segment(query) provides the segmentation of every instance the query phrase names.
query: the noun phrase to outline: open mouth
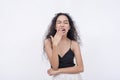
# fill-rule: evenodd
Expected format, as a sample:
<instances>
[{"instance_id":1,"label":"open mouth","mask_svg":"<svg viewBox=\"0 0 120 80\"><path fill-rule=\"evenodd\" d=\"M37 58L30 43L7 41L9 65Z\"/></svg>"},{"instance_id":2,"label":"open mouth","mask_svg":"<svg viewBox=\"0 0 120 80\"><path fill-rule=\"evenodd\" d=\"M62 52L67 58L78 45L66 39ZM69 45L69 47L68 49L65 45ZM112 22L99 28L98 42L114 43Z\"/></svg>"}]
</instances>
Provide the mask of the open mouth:
<instances>
[{"instance_id":1,"label":"open mouth","mask_svg":"<svg viewBox=\"0 0 120 80\"><path fill-rule=\"evenodd\" d=\"M62 32L65 32L65 29L62 29Z\"/></svg>"}]
</instances>

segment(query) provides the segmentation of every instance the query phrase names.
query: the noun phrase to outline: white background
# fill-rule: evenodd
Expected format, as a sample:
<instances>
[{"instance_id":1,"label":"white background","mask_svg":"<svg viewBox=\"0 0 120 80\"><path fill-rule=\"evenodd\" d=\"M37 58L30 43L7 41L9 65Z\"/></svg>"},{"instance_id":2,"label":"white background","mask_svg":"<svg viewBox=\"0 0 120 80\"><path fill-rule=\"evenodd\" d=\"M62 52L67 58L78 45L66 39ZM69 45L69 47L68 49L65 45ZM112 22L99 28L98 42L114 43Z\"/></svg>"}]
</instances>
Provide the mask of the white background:
<instances>
[{"instance_id":1,"label":"white background","mask_svg":"<svg viewBox=\"0 0 120 80\"><path fill-rule=\"evenodd\" d=\"M47 75L46 71L49 67L47 60L45 60L42 54L43 54L42 47L44 34L49 25L51 20L56 13L61 12L65 12L70 14L75 22L80 32L81 42L82 40L81 49L82 55L84 63L85 71L81 74L83 78L83 80L120 80L120 47L120 1L118 0L42 0L0 0L0 80L50 80L51 77Z\"/></svg>"}]
</instances>

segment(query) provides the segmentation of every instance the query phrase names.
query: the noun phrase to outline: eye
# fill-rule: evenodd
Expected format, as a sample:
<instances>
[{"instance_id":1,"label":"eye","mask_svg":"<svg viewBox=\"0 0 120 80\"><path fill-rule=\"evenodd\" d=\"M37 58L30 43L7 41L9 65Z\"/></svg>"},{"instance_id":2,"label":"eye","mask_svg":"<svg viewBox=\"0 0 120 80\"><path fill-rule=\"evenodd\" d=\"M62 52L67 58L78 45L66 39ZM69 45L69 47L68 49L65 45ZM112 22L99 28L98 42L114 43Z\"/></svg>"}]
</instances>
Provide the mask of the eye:
<instances>
[{"instance_id":1,"label":"eye","mask_svg":"<svg viewBox=\"0 0 120 80\"><path fill-rule=\"evenodd\" d=\"M66 24L68 24L68 22L63 22Z\"/></svg>"},{"instance_id":2,"label":"eye","mask_svg":"<svg viewBox=\"0 0 120 80\"><path fill-rule=\"evenodd\" d=\"M62 22L60 21L55 22L58 24L59 24Z\"/></svg>"},{"instance_id":3,"label":"eye","mask_svg":"<svg viewBox=\"0 0 120 80\"><path fill-rule=\"evenodd\" d=\"M64 24L68 24L69 22L68 21L64 21Z\"/></svg>"}]
</instances>

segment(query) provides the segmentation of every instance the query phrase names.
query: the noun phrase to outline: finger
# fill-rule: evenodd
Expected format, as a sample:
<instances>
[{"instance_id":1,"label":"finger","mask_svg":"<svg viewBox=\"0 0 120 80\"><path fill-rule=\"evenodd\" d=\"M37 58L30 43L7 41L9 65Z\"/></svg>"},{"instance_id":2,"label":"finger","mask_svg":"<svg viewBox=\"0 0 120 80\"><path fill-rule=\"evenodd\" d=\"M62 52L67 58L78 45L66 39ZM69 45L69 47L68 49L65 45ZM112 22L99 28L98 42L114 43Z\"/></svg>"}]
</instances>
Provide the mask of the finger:
<instances>
[{"instance_id":1,"label":"finger","mask_svg":"<svg viewBox=\"0 0 120 80\"><path fill-rule=\"evenodd\" d=\"M49 76L52 76L51 70L48 70L47 72Z\"/></svg>"},{"instance_id":2,"label":"finger","mask_svg":"<svg viewBox=\"0 0 120 80\"><path fill-rule=\"evenodd\" d=\"M62 29L63 28L59 28L58 31L61 31Z\"/></svg>"},{"instance_id":3,"label":"finger","mask_svg":"<svg viewBox=\"0 0 120 80\"><path fill-rule=\"evenodd\" d=\"M52 76L52 74L49 74L49 76Z\"/></svg>"},{"instance_id":4,"label":"finger","mask_svg":"<svg viewBox=\"0 0 120 80\"><path fill-rule=\"evenodd\" d=\"M62 27L61 27L56 31L58 32L62 30Z\"/></svg>"},{"instance_id":5,"label":"finger","mask_svg":"<svg viewBox=\"0 0 120 80\"><path fill-rule=\"evenodd\" d=\"M58 32L60 34L64 33L63 32L61 28Z\"/></svg>"},{"instance_id":6,"label":"finger","mask_svg":"<svg viewBox=\"0 0 120 80\"><path fill-rule=\"evenodd\" d=\"M61 28L57 30L57 33L61 32L63 30Z\"/></svg>"},{"instance_id":7,"label":"finger","mask_svg":"<svg viewBox=\"0 0 120 80\"><path fill-rule=\"evenodd\" d=\"M50 37L52 40L53 42L53 36L50 36Z\"/></svg>"}]
</instances>

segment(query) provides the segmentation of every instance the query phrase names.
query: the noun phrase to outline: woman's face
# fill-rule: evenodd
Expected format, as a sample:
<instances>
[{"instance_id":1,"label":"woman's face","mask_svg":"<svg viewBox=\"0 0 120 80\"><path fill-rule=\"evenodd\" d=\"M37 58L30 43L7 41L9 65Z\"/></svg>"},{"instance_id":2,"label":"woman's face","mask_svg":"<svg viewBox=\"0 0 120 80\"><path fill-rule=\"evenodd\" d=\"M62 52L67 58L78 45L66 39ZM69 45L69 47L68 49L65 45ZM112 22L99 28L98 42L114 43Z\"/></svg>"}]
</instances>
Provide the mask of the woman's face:
<instances>
[{"instance_id":1,"label":"woman's face","mask_svg":"<svg viewBox=\"0 0 120 80\"><path fill-rule=\"evenodd\" d=\"M65 15L61 15L57 18L56 23L56 29L57 31L61 29L63 33L63 34L67 34L68 30L69 32L70 26L69 21L67 17Z\"/></svg>"}]
</instances>

